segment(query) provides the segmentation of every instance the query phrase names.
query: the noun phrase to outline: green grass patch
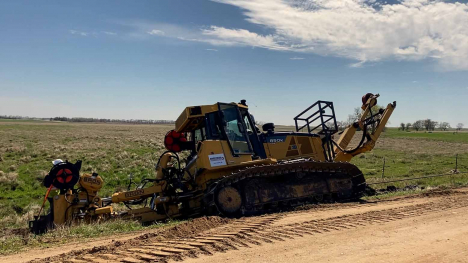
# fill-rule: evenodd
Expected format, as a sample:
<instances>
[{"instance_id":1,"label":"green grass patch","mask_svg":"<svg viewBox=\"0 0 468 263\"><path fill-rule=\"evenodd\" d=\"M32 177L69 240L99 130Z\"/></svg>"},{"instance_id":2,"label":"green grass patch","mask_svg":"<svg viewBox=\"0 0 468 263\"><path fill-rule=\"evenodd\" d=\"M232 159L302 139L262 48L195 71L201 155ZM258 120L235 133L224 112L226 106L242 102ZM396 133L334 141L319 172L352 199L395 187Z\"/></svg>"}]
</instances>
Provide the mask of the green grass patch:
<instances>
[{"instance_id":1,"label":"green grass patch","mask_svg":"<svg viewBox=\"0 0 468 263\"><path fill-rule=\"evenodd\" d=\"M363 172L366 178L381 178L384 165L384 157L385 159L385 169L384 178L410 177L446 173L454 169L455 169L456 155L428 154L419 154L408 152L380 149L376 148L373 152L362 154L361 156L354 158L351 162L360 168ZM468 153L458 155L458 170L464 171L468 171Z\"/></svg>"},{"instance_id":2,"label":"green grass patch","mask_svg":"<svg viewBox=\"0 0 468 263\"><path fill-rule=\"evenodd\" d=\"M393 180L419 177L431 175L446 174L450 174L455 168L455 155L427 154L417 154L409 152L387 150L381 149L375 149L374 151L364 154L359 157L353 159L351 162L359 167L365 176L368 183L374 183ZM448 186L459 186L468 184L468 174L454 174L449 176L437 177L393 183L389 184L402 188L409 185L417 185L425 187ZM468 153L458 155L458 170L464 172L468 172ZM388 184L379 184L371 186L374 188L385 188ZM382 176L382 171L385 159L385 172Z\"/></svg>"},{"instance_id":3,"label":"green grass patch","mask_svg":"<svg viewBox=\"0 0 468 263\"><path fill-rule=\"evenodd\" d=\"M428 189L413 189L415 190L400 191L388 192L381 194L370 196L366 196L361 199L368 201L375 200L383 200L394 197L412 195L417 194L429 191Z\"/></svg>"},{"instance_id":4,"label":"green grass patch","mask_svg":"<svg viewBox=\"0 0 468 263\"><path fill-rule=\"evenodd\" d=\"M424 139L440 141L445 142L449 142L468 143L468 132L444 131L434 131L430 132L426 131L412 131L406 132L408 131L402 131L395 128L388 128L384 135L385 137L394 138L405 138Z\"/></svg>"}]
</instances>

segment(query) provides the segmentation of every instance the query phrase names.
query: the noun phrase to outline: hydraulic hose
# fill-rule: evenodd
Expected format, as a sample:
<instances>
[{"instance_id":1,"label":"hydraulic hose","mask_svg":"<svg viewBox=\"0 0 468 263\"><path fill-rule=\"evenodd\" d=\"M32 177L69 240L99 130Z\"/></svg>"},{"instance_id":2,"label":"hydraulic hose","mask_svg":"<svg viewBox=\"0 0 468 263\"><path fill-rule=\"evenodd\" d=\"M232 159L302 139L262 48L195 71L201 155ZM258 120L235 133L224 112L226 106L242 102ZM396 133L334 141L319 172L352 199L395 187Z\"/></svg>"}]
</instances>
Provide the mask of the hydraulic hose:
<instances>
[{"instance_id":1,"label":"hydraulic hose","mask_svg":"<svg viewBox=\"0 0 468 263\"><path fill-rule=\"evenodd\" d=\"M380 121L380 119L376 120L374 120L374 117L380 114L382 114L382 109L375 115L373 115L372 110L371 108L370 111L371 116L363 121L364 123L363 128L363 132L361 140L358 146L351 150L348 150L344 149L340 146L334 141L332 139L333 144L341 151L349 154L353 154L355 152L360 148L361 148L364 143L367 136L368 125L372 125L370 124L377 122L375 121ZM353 124L354 125L358 123Z\"/></svg>"},{"instance_id":2,"label":"hydraulic hose","mask_svg":"<svg viewBox=\"0 0 468 263\"><path fill-rule=\"evenodd\" d=\"M351 150L348 150L344 149L340 146L333 140L332 141L335 146L341 151L346 153L351 154L357 151L364 143L367 133L367 125L364 125L363 134L360 143L359 142L358 146Z\"/></svg>"}]
</instances>

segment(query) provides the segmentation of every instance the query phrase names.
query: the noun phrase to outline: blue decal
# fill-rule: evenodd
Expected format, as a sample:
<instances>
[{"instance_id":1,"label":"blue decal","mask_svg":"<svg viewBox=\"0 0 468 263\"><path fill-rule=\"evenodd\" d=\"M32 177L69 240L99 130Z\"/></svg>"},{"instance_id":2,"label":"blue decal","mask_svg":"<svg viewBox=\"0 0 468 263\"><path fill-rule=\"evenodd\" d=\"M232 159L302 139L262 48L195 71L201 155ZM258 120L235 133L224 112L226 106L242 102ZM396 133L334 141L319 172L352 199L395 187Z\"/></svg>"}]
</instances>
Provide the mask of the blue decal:
<instances>
[{"instance_id":1,"label":"blue decal","mask_svg":"<svg viewBox=\"0 0 468 263\"><path fill-rule=\"evenodd\" d=\"M272 137L267 137L267 139L266 137L267 143L281 143L285 142L286 138L286 136L274 136Z\"/></svg>"}]
</instances>

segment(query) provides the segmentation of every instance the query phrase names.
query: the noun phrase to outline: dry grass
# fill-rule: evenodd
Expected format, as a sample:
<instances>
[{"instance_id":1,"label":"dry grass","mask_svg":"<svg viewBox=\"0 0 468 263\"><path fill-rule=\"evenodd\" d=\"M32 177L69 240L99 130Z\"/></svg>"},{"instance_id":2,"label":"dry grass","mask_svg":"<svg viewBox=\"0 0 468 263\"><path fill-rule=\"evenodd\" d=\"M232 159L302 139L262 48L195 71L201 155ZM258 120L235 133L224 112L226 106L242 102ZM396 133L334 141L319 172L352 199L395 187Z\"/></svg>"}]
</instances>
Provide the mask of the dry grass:
<instances>
[{"instance_id":1,"label":"dry grass","mask_svg":"<svg viewBox=\"0 0 468 263\"><path fill-rule=\"evenodd\" d=\"M0 171L0 185L10 187L10 189L15 187L18 186L18 173L12 172L4 173L6 172Z\"/></svg>"},{"instance_id":2,"label":"dry grass","mask_svg":"<svg viewBox=\"0 0 468 263\"><path fill-rule=\"evenodd\" d=\"M403 152L418 154L442 155L446 155L463 154L468 152L468 143L454 142L448 142L432 140L425 140L414 138L387 138L389 137L379 140L376 147L380 149Z\"/></svg>"},{"instance_id":3,"label":"dry grass","mask_svg":"<svg viewBox=\"0 0 468 263\"><path fill-rule=\"evenodd\" d=\"M5 226L26 226L30 220L34 220L34 215L37 215L40 209L40 205L36 204L31 204L23 208L18 206L8 207L4 207L0 206L0 209L4 210L4 212L10 212L1 218L0 219L0 225Z\"/></svg>"}]
</instances>

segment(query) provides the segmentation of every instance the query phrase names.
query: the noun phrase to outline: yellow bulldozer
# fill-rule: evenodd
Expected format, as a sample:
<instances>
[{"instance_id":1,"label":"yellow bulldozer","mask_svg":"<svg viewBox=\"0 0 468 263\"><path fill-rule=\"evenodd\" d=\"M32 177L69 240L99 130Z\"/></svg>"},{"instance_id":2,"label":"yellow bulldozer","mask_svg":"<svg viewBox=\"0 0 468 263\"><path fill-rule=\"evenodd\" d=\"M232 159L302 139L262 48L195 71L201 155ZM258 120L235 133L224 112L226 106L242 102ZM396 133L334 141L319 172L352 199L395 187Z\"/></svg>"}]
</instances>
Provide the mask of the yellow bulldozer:
<instances>
[{"instance_id":1,"label":"yellow bulldozer","mask_svg":"<svg viewBox=\"0 0 468 263\"><path fill-rule=\"evenodd\" d=\"M89 222L117 217L140 220L143 224L174 218L185 218L203 215L220 215L232 217L251 215L312 202L352 200L362 197L366 187L364 175L355 165L348 163L354 156L373 149L397 103L390 103L384 108L376 109L378 95L369 93L362 97L362 113L359 119L347 127L340 133L335 114L333 103L328 101L318 101L295 117L295 132L276 131L273 123L265 123L260 131L244 99L239 103L218 103L211 105L186 107L176 121L175 128L166 134L164 141L167 151L161 155L156 165L156 177L143 179L136 189L116 193L107 198L98 197L98 193L104 182L98 174L80 174L81 161L74 164L67 161L56 164L47 176L45 187L59 189L60 193L51 199L50 214L37 216L30 224L31 232L41 233L54 226L80 221ZM113 212L112 207L114 203L124 203L129 209L124 212ZM358 129L363 133L359 143L349 150L350 144ZM179 156L180 152L184 152L184 160Z\"/></svg>"}]
</instances>

